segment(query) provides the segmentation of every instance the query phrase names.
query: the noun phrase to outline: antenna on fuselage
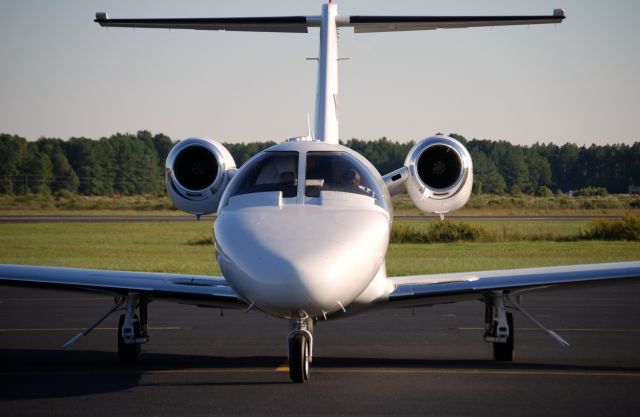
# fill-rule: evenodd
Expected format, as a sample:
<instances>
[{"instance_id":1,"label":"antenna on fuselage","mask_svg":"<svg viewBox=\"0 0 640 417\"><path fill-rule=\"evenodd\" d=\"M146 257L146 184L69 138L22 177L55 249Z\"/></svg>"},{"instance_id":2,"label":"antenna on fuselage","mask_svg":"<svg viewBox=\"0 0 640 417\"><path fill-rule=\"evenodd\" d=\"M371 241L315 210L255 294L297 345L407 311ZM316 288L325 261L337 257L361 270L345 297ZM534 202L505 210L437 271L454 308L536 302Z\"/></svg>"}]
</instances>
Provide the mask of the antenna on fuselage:
<instances>
[{"instance_id":1,"label":"antenna on fuselage","mask_svg":"<svg viewBox=\"0 0 640 417\"><path fill-rule=\"evenodd\" d=\"M315 139L313 133L311 126L310 115L311 114L307 113L307 121L308 133L308 137L309 137L313 140Z\"/></svg>"}]
</instances>

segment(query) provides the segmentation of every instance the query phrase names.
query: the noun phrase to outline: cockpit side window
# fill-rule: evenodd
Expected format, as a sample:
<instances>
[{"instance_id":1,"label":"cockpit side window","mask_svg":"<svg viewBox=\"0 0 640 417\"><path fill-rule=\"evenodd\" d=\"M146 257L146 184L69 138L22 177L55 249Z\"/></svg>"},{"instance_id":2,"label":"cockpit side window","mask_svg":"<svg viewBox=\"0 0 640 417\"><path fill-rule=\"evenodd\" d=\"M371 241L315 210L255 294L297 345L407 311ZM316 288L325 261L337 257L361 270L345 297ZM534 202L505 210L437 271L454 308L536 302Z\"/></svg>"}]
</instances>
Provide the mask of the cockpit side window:
<instances>
[{"instance_id":1,"label":"cockpit side window","mask_svg":"<svg viewBox=\"0 0 640 417\"><path fill-rule=\"evenodd\" d=\"M298 152L265 152L262 157L251 162L247 169L242 171L243 177L237 180L235 184L234 190L230 190L229 196L252 193L274 191L282 191L284 198L297 197L298 171Z\"/></svg>"},{"instance_id":2,"label":"cockpit side window","mask_svg":"<svg viewBox=\"0 0 640 417\"><path fill-rule=\"evenodd\" d=\"M310 197L319 197L321 191L336 191L360 194L369 196L377 200L380 195L376 193L376 188L375 181L366 167L360 164L357 160L342 152L309 152L307 155L306 167L305 196Z\"/></svg>"}]
</instances>

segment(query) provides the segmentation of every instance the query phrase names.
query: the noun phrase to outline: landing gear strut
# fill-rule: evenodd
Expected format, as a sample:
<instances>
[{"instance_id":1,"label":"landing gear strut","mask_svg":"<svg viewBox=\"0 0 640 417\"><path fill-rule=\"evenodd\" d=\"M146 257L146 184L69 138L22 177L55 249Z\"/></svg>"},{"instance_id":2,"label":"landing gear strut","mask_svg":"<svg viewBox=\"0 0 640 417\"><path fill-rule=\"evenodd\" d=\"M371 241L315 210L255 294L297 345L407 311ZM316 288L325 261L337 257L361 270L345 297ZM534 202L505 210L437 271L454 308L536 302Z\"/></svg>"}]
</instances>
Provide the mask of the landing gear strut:
<instances>
[{"instance_id":1,"label":"landing gear strut","mask_svg":"<svg viewBox=\"0 0 640 417\"><path fill-rule=\"evenodd\" d=\"M491 292L491 295L486 299L485 318L485 331L484 338L486 342L493 343L493 353L495 361L513 361L514 353L514 330L513 317L511 313L506 312L505 301L502 291Z\"/></svg>"},{"instance_id":2,"label":"landing gear strut","mask_svg":"<svg viewBox=\"0 0 640 417\"><path fill-rule=\"evenodd\" d=\"M288 344L289 374L292 381L296 383L305 383L309 378L310 363L312 362L313 340L312 331L313 333L313 320L307 316L303 317L297 317L291 320L290 331L288 337Z\"/></svg>"},{"instance_id":3,"label":"landing gear strut","mask_svg":"<svg viewBox=\"0 0 640 417\"><path fill-rule=\"evenodd\" d=\"M149 339L148 335L147 316L147 307L148 301L134 293L129 293L126 303L125 313L120 316L118 328L118 354L121 363L131 364L136 362L140 354L142 344L146 343ZM139 315L135 313L137 308L139 312Z\"/></svg>"}]
</instances>

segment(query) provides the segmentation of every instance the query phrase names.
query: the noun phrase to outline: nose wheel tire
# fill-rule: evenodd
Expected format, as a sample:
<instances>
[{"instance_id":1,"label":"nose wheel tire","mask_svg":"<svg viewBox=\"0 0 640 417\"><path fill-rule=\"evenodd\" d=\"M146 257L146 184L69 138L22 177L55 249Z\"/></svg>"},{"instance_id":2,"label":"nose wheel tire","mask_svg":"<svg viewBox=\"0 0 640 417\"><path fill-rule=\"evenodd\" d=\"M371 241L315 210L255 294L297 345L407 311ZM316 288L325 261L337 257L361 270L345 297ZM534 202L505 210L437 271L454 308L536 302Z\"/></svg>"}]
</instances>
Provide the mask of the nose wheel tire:
<instances>
[{"instance_id":1,"label":"nose wheel tire","mask_svg":"<svg viewBox=\"0 0 640 417\"><path fill-rule=\"evenodd\" d=\"M310 347L307 338L302 334L294 334L289 341L289 371L291 380L296 383L303 383L309 380L309 366L310 364L309 359Z\"/></svg>"},{"instance_id":2,"label":"nose wheel tire","mask_svg":"<svg viewBox=\"0 0 640 417\"><path fill-rule=\"evenodd\" d=\"M141 351L141 344L129 344L125 343L122 333L125 317L124 313L119 317L118 334L118 354L120 362L124 364L132 364L137 362L139 356ZM139 321L137 315L133 325L134 327L134 333L136 336L140 335L140 326Z\"/></svg>"},{"instance_id":3,"label":"nose wheel tire","mask_svg":"<svg viewBox=\"0 0 640 417\"><path fill-rule=\"evenodd\" d=\"M493 343L493 351L495 361L500 361L509 362L513 361L514 355L514 332L513 317L511 313L506 313L506 316L509 329L509 334L506 342L502 343Z\"/></svg>"}]
</instances>

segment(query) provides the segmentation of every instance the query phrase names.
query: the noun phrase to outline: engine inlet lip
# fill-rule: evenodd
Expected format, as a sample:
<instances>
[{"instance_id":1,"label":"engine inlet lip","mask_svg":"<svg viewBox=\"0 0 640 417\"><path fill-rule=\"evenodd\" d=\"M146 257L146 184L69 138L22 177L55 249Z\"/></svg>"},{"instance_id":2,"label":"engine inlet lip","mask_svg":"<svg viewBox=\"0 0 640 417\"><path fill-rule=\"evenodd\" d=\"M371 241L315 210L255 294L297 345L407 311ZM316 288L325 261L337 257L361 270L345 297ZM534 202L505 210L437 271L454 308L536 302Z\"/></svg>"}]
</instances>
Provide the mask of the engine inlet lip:
<instances>
[{"instance_id":1,"label":"engine inlet lip","mask_svg":"<svg viewBox=\"0 0 640 417\"><path fill-rule=\"evenodd\" d=\"M411 162L412 162L415 178L420 185L426 189L431 190L434 195L440 198L448 196L457 192L467 176L468 168L465 158L465 154L462 149L458 149L457 143L451 143L443 138L436 137L422 143L420 147L415 152ZM456 178L445 187L435 187L422 180L418 172L418 165L420 160L425 152L434 147L440 147L447 148L455 153L455 157L460 168Z\"/></svg>"}]
</instances>

